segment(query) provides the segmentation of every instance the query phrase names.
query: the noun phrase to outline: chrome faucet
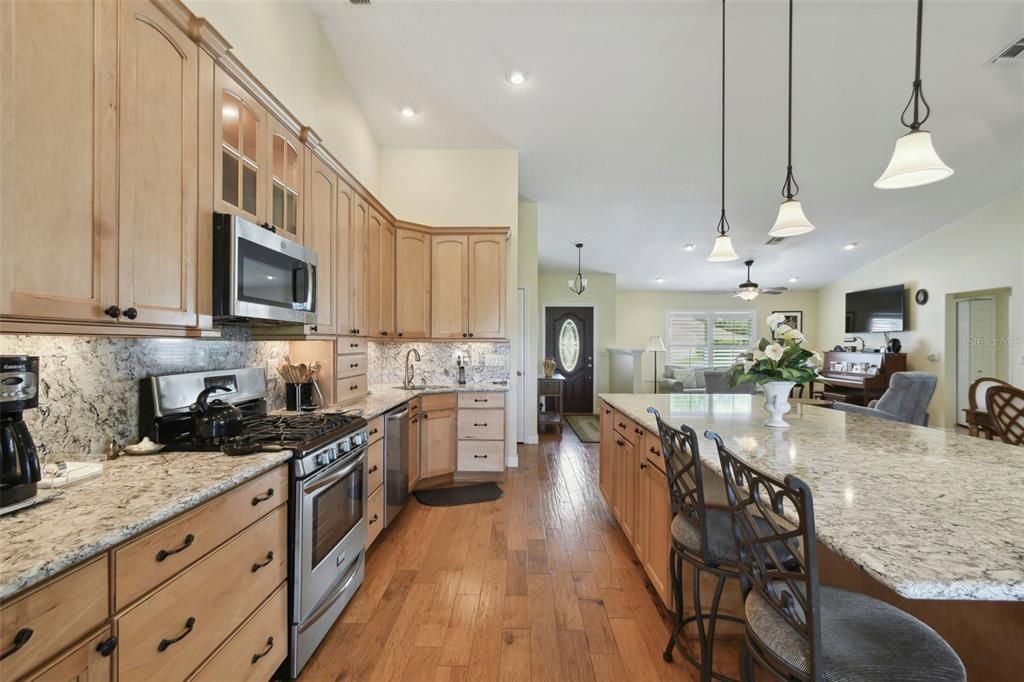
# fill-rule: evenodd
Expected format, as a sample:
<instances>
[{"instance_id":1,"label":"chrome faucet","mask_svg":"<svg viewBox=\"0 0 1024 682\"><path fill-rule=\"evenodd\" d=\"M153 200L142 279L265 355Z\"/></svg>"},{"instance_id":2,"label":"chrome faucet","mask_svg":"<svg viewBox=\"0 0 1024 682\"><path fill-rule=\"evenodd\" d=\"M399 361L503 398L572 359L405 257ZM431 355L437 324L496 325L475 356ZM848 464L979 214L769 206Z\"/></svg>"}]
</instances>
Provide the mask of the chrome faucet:
<instances>
[{"instance_id":1,"label":"chrome faucet","mask_svg":"<svg viewBox=\"0 0 1024 682\"><path fill-rule=\"evenodd\" d=\"M410 362L410 356L415 355L415 361L421 361L421 357L419 352L416 348L412 348L406 353L405 366L405 379L403 383L403 387L408 390L414 388L414 367Z\"/></svg>"}]
</instances>

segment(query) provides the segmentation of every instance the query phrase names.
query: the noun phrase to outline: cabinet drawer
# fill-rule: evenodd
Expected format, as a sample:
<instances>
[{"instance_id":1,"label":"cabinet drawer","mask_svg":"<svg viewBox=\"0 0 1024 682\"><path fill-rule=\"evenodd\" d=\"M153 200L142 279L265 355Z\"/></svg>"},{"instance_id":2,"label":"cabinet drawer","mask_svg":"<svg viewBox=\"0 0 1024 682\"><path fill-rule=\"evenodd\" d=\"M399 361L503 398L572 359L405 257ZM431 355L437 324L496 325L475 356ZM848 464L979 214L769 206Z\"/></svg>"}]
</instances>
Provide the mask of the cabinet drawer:
<instances>
[{"instance_id":1,"label":"cabinet drawer","mask_svg":"<svg viewBox=\"0 0 1024 682\"><path fill-rule=\"evenodd\" d=\"M457 467L459 472L501 472L504 468L504 441L482 441L460 440L458 444Z\"/></svg>"},{"instance_id":2,"label":"cabinet drawer","mask_svg":"<svg viewBox=\"0 0 1024 682\"><path fill-rule=\"evenodd\" d=\"M343 378L367 374L367 357L364 353L363 355L354 355L338 356L336 367L336 377Z\"/></svg>"},{"instance_id":3,"label":"cabinet drawer","mask_svg":"<svg viewBox=\"0 0 1024 682\"><path fill-rule=\"evenodd\" d=\"M125 545L114 552L115 582L115 610L121 610L153 588L192 564L288 499L288 466L281 466L210 501L190 512Z\"/></svg>"},{"instance_id":4,"label":"cabinet drawer","mask_svg":"<svg viewBox=\"0 0 1024 682\"><path fill-rule=\"evenodd\" d=\"M411 420L413 418L420 414L421 408L421 402L419 398L408 401L408 415Z\"/></svg>"},{"instance_id":5,"label":"cabinet drawer","mask_svg":"<svg viewBox=\"0 0 1024 682\"><path fill-rule=\"evenodd\" d=\"M455 393L441 393L439 394L426 394L421 396L421 408L423 412L429 412L455 409L457 405Z\"/></svg>"},{"instance_id":6,"label":"cabinet drawer","mask_svg":"<svg viewBox=\"0 0 1024 682\"><path fill-rule=\"evenodd\" d=\"M0 679L11 680L19 678L96 628L107 618L109 603L108 558L103 556L52 581L24 596L0 606L0 650L8 654L0 664ZM23 644L15 650L16 638L23 640Z\"/></svg>"},{"instance_id":7,"label":"cabinet drawer","mask_svg":"<svg viewBox=\"0 0 1024 682\"><path fill-rule=\"evenodd\" d=\"M366 547L371 546L383 528L384 526L384 487L380 486L368 496L367 517L367 538Z\"/></svg>"},{"instance_id":8,"label":"cabinet drawer","mask_svg":"<svg viewBox=\"0 0 1024 682\"><path fill-rule=\"evenodd\" d=\"M188 569L116 619L119 639L118 679L182 679L194 671L287 577L287 559L288 505L283 505Z\"/></svg>"},{"instance_id":9,"label":"cabinet drawer","mask_svg":"<svg viewBox=\"0 0 1024 682\"><path fill-rule=\"evenodd\" d=\"M505 397L504 393L490 392L481 392L479 393L462 393L458 394L458 408L463 409L490 408L504 408L505 402Z\"/></svg>"},{"instance_id":10,"label":"cabinet drawer","mask_svg":"<svg viewBox=\"0 0 1024 682\"><path fill-rule=\"evenodd\" d=\"M367 339L363 337L353 337L345 336L337 338L337 344L336 349L339 356L343 355L358 354L366 355L367 351Z\"/></svg>"},{"instance_id":11,"label":"cabinet drawer","mask_svg":"<svg viewBox=\"0 0 1024 682\"><path fill-rule=\"evenodd\" d=\"M367 488L368 492L372 494L383 482L384 472L384 441L379 439L369 446L367 453L367 465L368 479Z\"/></svg>"},{"instance_id":12,"label":"cabinet drawer","mask_svg":"<svg viewBox=\"0 0 1024 682\"><path fill-rule=\"evenodd\" d=\"M367 392L367 385L366 374L352 377L338 379L336 382L335 401L339 403L359 398L365 396Z\"/></svg>"},{"instance_id":13,"label":"cabinet drawer","mask_svg":"<svg viewBox=\"0 0 1024 682\"><path fill-rule=\"evenodd\" d=\"M213 682L220 682L226 680L264 682L272 678L274 672L287 655L288 635L288 591L286 583L280 587L196 674L192 679Z\"/></svg>"},{"instance_id":14,"label":"cabinet drawer","mask_svg":"<svg viewBox=\"0 0 1024 682\"><path fill-rule=\"evenodd\" d=\"M460 410L458 418L458 439L479 440L502 440L504 436L504 409L472 409L470 410Z\"/></svg>"},{"instance_id":15,"label":"cabinet drawer","mask_svg":"<svg viewBox=\"0 0 1024 682\"><path fill-rule=\"evenodd\" d=\"M658 433L645 430L644 440L642 445L644 454L647 460L663 473L665 470L665 464L662 452L662 443Z\"/></svg>"},{"instance_id":16,"label":"cabinet drawer","mask_svg":"<svg viewBox=\"0 0 1024 682\"><path fill-rule=\"evenodd\" d=\"M618 433L626 440L634 445L643 442L644 430L639 427L634 421L617 410L613 410L613 428Z\"/></svg>"},{"instance_id":17,"label":"cabinet drawer","mask_svg":"<svg viewBox=\"0 0 1024 682\"><path fill-rule=\"evenodd\" d=\"M367 430L368 442L371 443L382 439L384 435L384 415L379 415L369 420Z\"/></svg>"}]
</instances>

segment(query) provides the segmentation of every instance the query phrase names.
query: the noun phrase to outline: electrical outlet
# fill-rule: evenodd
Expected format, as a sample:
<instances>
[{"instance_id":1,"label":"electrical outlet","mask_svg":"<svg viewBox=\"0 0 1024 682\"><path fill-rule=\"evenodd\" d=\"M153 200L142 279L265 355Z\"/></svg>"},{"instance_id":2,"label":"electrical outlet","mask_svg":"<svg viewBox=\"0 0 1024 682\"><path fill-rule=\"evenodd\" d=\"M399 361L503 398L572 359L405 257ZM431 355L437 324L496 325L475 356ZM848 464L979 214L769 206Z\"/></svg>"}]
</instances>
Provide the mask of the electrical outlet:
<instances>
[{"instance_id":1,"label":"electrical outlet","mask_svg":"<svg viewBox=\"0 0 1024 682\"><path fill-rule=\"evenodd\" d=\"M266 362L266 373L268 378L275 379L278 377L277 368L280 363L280 358L268 358Z\"/></svg>"}]
</instances>

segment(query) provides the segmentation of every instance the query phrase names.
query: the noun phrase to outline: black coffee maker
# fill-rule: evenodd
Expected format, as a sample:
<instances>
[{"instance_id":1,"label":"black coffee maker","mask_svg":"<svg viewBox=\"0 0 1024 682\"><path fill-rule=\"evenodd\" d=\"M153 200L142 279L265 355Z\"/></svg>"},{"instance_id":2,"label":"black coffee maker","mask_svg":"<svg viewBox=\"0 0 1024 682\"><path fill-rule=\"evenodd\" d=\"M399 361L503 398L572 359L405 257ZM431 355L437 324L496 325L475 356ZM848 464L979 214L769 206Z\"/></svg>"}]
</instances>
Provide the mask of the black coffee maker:
<instances>
[{"instance_id":1,"label":"black coffee maker","mask_svg":"<svg viewBox=\"0 0 1024 682\"><path fill-rule=\"evenodd\" d=\"M22 416L23 410L36 408L38 404L38 356L0 356L0 453L0 507L5 507L33 497L37 491L37 484L41 477L40 466L35 445Z\"/></svg>"}]
</instances>

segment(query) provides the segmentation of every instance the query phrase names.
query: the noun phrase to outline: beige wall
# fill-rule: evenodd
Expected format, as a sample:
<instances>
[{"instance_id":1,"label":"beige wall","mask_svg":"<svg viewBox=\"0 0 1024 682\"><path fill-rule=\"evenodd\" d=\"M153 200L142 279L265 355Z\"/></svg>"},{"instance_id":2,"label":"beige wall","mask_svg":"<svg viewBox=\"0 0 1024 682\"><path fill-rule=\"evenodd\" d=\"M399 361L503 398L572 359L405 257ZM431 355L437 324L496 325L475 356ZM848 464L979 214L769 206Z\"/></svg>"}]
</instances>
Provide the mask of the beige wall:
<instances>
[{"instance_id":1,"label":"beige wall","mask_svg":"<svg viewBox=\"0 0 1024 682\"><path fill-rule=\"evenodd\" d=\"M525 442L532 443L537 441L537 421L536 417L537 389L535 377L541 370L537 340L540 334L540 313L538 275L538 206L535 202L520 201L518 212L519 227L518 234L518 287L525 290L526 306L525 326L526 346L523 350L524 356L523 363L525 378L525 396L521 402L524 407L526 420Z\"/></svg>"},{"instance_id":2,"label":"beige wall","mask_svg":"<svg viewBox=\"0 0 1024 682\"><path fill-rule=\"evenodd\" d=\"M622 348L641 349L646 347L651 335L660 335L666 339L666 314L671 311L723 311L752 310L755 314L755 333L758 338L765 333L765 318L774 311L803 311L803 330L807 338L807 347L813 349L821 348L816 342L816 327L818 315L818 301L817 290L793 291L774 296L763 295L749 303L730 296L691 292L619 290L616 297L616 323L617 333L615 345ZM652 377L653 353L645 353L642 359L642 378L646 380ZM664 354L658 354L658 368L659 374L665 359ZM651 390L650 384L644 384Z\"/></svg>"},{"instance_id":3,"label":"beige wall","mask_svg":"<svg viewBox=\"0 0 1024 682\"><path fill-rule=\"evenodd\" d=\"M366 187L376 193L378 186L379 148L369 123L355 97L317 18L304 2L291 2L207 0L184 0L192 12L207 19L232 44L234 53L245 65L303 124L309 126L323 139L325 147Z\"/></svg>"},{"instance_id":4,"label":"beige wall","mask_svg":"<svg viewBox=\"0 0 1024 682\"><path fill-rule=\"evenodd\" d=\"M902 341L910 369L939 374L939 385L930 409L932 426L949 426L953 424L953 398L956 390L945 377L951 363L955 363L955 347L947 346L946 333L948 320L946 298L953 293L1010 287L1009 337L1003 344L1014 384L1024 385L1024 191L1019 191L960 219L821 289L818 302L820 313L816 337L829 348L843 339L845 299L846 292L902 283L913 291L922 288L929 290L930 299L924 307L910 301L909 332L892 334ZM864 335L870 347L882 344L881 334ZM938 356L934 362L928 359L930 353Z\"/></svg>"},{"instance_id":5,"label":"beige wall","mask_svg":"<svg viewBox=\"0 0 1024 682\"><path fill-rule=\"evenodd\" d=\"M615 345L616 327L615 299L616 295L616 275L585 273L588 280L588 286L582 295L578 296L568 289L568 281L574 277L576 272L556 274L545 273L538 276L540 309L538 343L538 359L537 375L542 374L545 343L545 321L544 308L552 306L593 306L594 310L595 382L597 393L607 392L609 384L609 368L607 348Z\"/></svg>"}]
</instances>

